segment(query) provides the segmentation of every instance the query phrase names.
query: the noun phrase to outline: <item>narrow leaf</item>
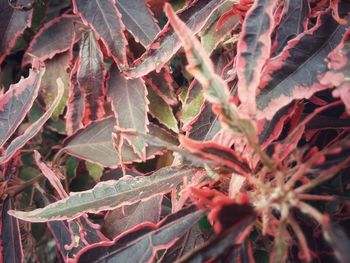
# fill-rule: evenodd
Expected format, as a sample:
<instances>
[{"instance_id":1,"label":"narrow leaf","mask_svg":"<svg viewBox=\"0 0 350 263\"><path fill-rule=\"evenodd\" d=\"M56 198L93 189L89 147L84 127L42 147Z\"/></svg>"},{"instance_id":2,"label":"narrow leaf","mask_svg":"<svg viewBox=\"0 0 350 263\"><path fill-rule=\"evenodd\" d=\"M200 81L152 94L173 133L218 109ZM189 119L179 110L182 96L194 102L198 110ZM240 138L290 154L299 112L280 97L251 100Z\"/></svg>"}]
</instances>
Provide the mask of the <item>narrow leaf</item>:
<instances>
[{"instance_id":1,"label":"narrow leaf","mask_svg":"<svg viewBox=\"0 0 350 263\"><path fill-rule=\"evenodd\" d=\"M192 175L196 168L176 167L170 167L161 169L150 176L140 177L125 177L117 181L113 180L98 183L93 189L82 192L72 193L66 198L51 204L45 207L28 212L12 210L8 212L11 215L23 220L33 222L44 222L56 220L73 219L85 213L97 213L101 211L115 209L122 206L133 203L137 201L147 199L154 195L169 192L175 188L182 181L184 177Z\"/></svg>"},{"instance_id":2,"label":"narrow leaf","mask_svg":"<svg viewBox=\"0 0 350 263\"><path fill-rule=\"evenodd\" d=\"M9 89L0 99L0 147L2 147L9 137L14 133L16 129L21 123L30 109L33 103L37 96L41 81L43 75L46 69L35 70L31 69L29 75L26 79L22 78L18 83L11 85Z\"/></svg>"},{"instance_id":3,"label":"narrow leaf","mask_svg":"<svg viewBox=\"0 0 350 263\"><path fill-rule=\"evenodd\" d=\"M181 43L177 35L168 23L157 36L157 37L142 56L141 58L134 62L133 67L127 70L127 75L134 78L146 75L153 70L159 71L181 47ZM191 30L195 34L199 32L212 12L222 4L226 0L202 0L200 1L192 1L187 8L178 13L180 18Z\"/></svg>"},{"instance_id":4,"label":"narrow leaf","mask_svg":"<svg viewBox=\"0 0 350 263\"><path fill-rule=\"evenodd\" d=\"M135 130L141 133L146 133L148 121L147 115L148 109L148 101L146 97L147 93L146 87L142 79L126 79L119 71L116 66L113 65L110 70L110 76L108 82L108 91L107 93L112 103L112 107L116 117L118 129L130 129ZM145 143L140 138L131 139L131 144L141 159L145 159Z\"/></svg>"},{"instance_id":5,"label":"narrow leaf","mask_svg":"<svg viewBox=\"0 0 350 263\"><path fill-rule=\"evenodd\" d=\"M116 4L119 11L122 16L122 20L127 30L131 32L137 40L141 42L145 47L152 43L153 40L160 30L158 25L155 21L151 12L147 5L146 1L142 0L135 0L131 1L127 0L117 0Z\"/></svg>"},{"instance_id":6,"label":"narrow leaf","mask_svg":"<svg viewBox=\"0 0 350 263\"><path fill-rule=\"evenodd\" d=\"M73 3L74 9L74 13L79 15L82 19L85 24L91 27L94 31L96 35L97 39L101 39L107 49L108 55L113 57L116 63L120 66L126 65L126 50L125 52L126 40L123 31L124 27L121 21L120 14L115 5L113 0L92 0L88 1L82 0L74 0Z\"/></svg>"}]
</instances>

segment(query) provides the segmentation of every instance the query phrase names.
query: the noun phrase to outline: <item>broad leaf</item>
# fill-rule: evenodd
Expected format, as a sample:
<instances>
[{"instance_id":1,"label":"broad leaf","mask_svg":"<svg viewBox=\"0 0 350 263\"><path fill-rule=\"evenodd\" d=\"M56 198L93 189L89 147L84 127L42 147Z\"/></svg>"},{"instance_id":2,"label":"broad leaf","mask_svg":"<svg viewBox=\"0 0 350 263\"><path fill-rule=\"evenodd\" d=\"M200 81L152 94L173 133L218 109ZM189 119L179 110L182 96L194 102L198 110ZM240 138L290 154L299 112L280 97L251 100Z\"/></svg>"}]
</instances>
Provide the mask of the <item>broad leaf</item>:
<instances>
[{"instance_id":1,"label":"broad leaf","mask_svg":"<svg viewBox=\"0 0 350 263\"><path fill-rule=\"evenodd\" d=\"M18 219L8 215L8 211L14 208L14 200L11 198L6 198L2 204L0 230L1 244L0 248L2 248L0 259L1 262L10 262L19 263L23 262L24 257L22 247L21 236Z\"/></svg>"},{"instance_id":2,"label":"broad leaf","mask_svg":"<svg viewBox=\"0 0 350 263\"><path fill-rule=\"evenodd\" d=\"M85 24L89 26L93 29L95 33L97 38L102 40L103 43L107 49L108 55L113 57L118 65L122 66L127 64L126 59L126 50L125 52L126 40L123 31L124 26L121 21L120 14L115 5L113 0L92 0L88 1L82 0L74 0L73 3L74 9L74 13L79 15L82 19Z\"/></svg>"},{"instance_id":3,"label":"broad leaf","mask_svg":"<svg viewBox=\"0 0 350 263\"><path fill-rule=\"evenodd\" d=\"M9 89L0 99L0 146L1 148L4 144L15 131L16 129L21 123L32 106L33 103L37 96L41 81L43 75L46 69L40 69L38 70L30 70L29 76L25 79L23 78L17 83L11 85Z\"/></svg>"},{"instance_id":4,"label":"broad leaf","mask_svg":"<svg viewBox=\"0 0 350 263\"><path fill-rule=\"evenodd\" d=\"M124 177L117 181L113 180L98 183L93 189L82 192L72 193L66 198L51 204L45 207L28 212L12 210L8 212L11 215L23 220L33 222L44 222L56 220L73 219L87 212L92 213L97 213L101 211L115 209L137 201L147 199L157 194L161 194L169 192L176 188L177 185L181 183L184 177L193 175L195 168L179 167L164 168L156 172L149 176L139 177Z\"/></svg>"},{"instance_id":5,"label":"broad leaf","mask_svg":"<svg viewBox=\"0 0 350 263\"><path fill-rule=\"evenodd\" d=\"M257 0L249 10L243 23L237 46L237 60L236 65L238 80L238 95L241 102L241 107L244 112L254 115L256 110L256 94L260 81L262 69L266 61L269 57L271 48L271 34L274 28L274 20L273 15L274 9L278 1L276 0Z\"/></svg>"},{"instance_id":6,"label":"broad leaf","mask_svg":"<svg viewBox=\"0 0 350 263\"><path fill-rule=\"evenodd\" d=\"M15 138L9 145L6 149L3 154L0 158L0 164L5 162L9 160L16 152L18 150L22 147L39 132L41 128L45 123L51 116L55 109L58 105L63 95L64 89L63 83L59 78L57 81L58 89L57 96L50 107L49 108L39 119L28 127L23 134Z\"/></svg>"},{"instance_id":7,"label":"broad leaf","mask_svg":"<svg viewBox=\"0 0 350 263\"><path fill-rule=\"evenodd\" d=\"M127 30L131 32L137 40L139 40L145 47L152 43L153 40L160 30L152 14L147 5L146 1L142 0L132 0L134 1L126 0L117 0L116 4L119 11L122 16L122 20Z\"/></svg>"},{"instance_id":8,"label":"broad leaf","mask_svg":"<svg viewBox=\"0 0 350 263\"><path fill-rule=\"evenodd\" d=\"M116 209L110 212L106 218L103 226L104 232L106 232L111 239L133 228L142 223L149 222L156 224L159 220L161 211L161 206L162 196L158 195L146 200L142 201Z\"/></svg>"},{"instance_id":9,"label":"broad leaf","mask_svg":"<svg viewBox=\"0 0 350 263\"><path fill-rule=\"evenodd\" d=\"M8 1L0 1L0 16L2 20L0 27L0 32L2 32L0 38L0 64L4 59L10 52L19 37L27 27L30 27L32 14L32 11L22 11L16 10L9 5Z\"/></svg>"},{"instance_id":10,"label":"broad leaf","mask_svg":"<svg viewBox=\"0 0 350 263\"><path fill-rule=\"evenodd\" d=\"M295 99L309 98L316 92L328 87L320 84L318 79L320 75L326 72L327 68L326 58L333 48L335 46L339 44L346 30L347 26L338 24L329 13L325 13L319 18L316 26L309 30L299 35L294 39L288 42L288 46L282 51L280 55L270 60L263 73L263 78L261 84L261 90L257 98L258 118L266 118L271 119L278 110Z\"/></svg>"},{"instance_id":11,"label":"broad leaf","mask_svg":"<svg viewBox=\"0 0 350 263\"><path fill-rule=\"evenodd\" d=\"M79 262L89 262L93 261L97 262L101 261L120 262L126 261L133 262L153 262L156 254L159 250L167 248L171 246L196 223L205 214L201 211L195 211L194 207L192 206L169 216L156 225L152 224L142 225L138 229L111 242L106 242L102 244L85 249L78 256Z\"/></svg>"},{"instance_id":12,"label":"broad leaf","mask_svg":"<svg viewBox=\"0 0 350 263\"><path fill-rule=\"evenodd\" d=\"M168 23L157 36L157 37L140 59L134 62L134 66L126 71L129 76L134 78L146 75L153 70L159 71L181 47L181 43L177 35ZM210 14L224 2L224 0L203 0L191 2L187 8L178 13L179 16L194 33L198 33L204 25Z\"/></svg>"},{"instance_id":13,"label":"broad leaf","mask_svg":"<svg viewBox=\"0 0 350 263\"><path fill-rule=\"evenodd\" d=\"M105 72L102 52L100 50L96 40L92 32L91 31L85 33L82 40L80 48L79 59L79 66L77 72L77 79L80 89L83 93L85 100L85 110L83 120L85 124L91 121L98 119L104 115L103 103Z\"/></svg>"},{"instance_id":14,"label":"broad leaf","mask_svg":"<svg viewBox=\"0 0 350 263\"><path fill-rule=\"evenodd\" d=\"M110 74L108 82L108 91L107 93L112 103L112 107L116 117L118 129L130 129L135 130L141 133L146 133L148 121L147 115L148 109L148 102L146 97L147 93L146 87L142 79L127 79L120 73L116 66L113 65L110 70ZM145 158L145 144L140 138L136 138L130 141L137 154L143 159Z\"/></svg>"},{"instance_id":15,"label":"broad leaf","mask_svg":"<svg viewBox=\"0 0 350 263\"><path fill-rule=\"evenodd\" d=\"M64 52L72 48L75 41L79 39L79 32L75 28L75 22L77 19L77 17L72 15L64 15L55 19L54 19L47 23L40 29L31 42L27 50L25 55L27 60L29 56L38 58L42 61L53 58L56 54Z\"/></svg>"}]
</instances>

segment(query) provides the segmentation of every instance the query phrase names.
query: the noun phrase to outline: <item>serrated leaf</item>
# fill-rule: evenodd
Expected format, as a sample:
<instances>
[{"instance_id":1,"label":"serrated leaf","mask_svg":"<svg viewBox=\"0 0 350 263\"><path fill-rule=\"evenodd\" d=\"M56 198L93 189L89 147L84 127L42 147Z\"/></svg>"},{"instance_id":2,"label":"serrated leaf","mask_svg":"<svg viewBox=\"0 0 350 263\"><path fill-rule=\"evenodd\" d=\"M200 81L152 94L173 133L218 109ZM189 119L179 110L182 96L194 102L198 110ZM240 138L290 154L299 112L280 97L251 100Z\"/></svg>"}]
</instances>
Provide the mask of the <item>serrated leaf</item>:
<instances>
[{"instance_id":1,"label":"serrated leaf","mask_svg":"<svg viewBox=\"0 0 350 263\"><path fill-rule=\"evenodd\" d=\"M22 35L23 31L31 25L32 10L26 11L22 11L16 10L9 5L8 1L0 1L0 15L2 19L2 22L0 26L0 32L2 32L0 38L0 64L4 59L8 55L15 44L20 35Z\"/></svg>"},{"instance_id":2,"label":"serrated leaf","mask_svg":"<svg viewBox=\"0 0 350 263\"><path fill-rule=\"evenodd\" d=\"M10 216L7 212L12 209L14 209L14 200L11 198L6 198L2 204L1 215L0 233L1 241L1 249L2 247L0 258L0 262L10 262L19 263L23 262L23 258L24 258L21 239L21 236L18 219Z\"/></svg>"},{"instance_id":3,"label":"serrated leaf","mask_svg":"<svg viewBox=\"0 0 350 263\"><path fill-rule=\"evenodd\" d=\"M143 76L154 70L159 71L181 47L181 42L169 23L168 23L157 36L157 37L140 59L134 62L133 67L132 67L126 71L128 76L135 78ZM184 21L194 34L198 33L205 23L211 13L222 4L226 0L203 0L199 1L193 1L184 9L178 13L180 19Z\"/></svg>"},{"instance_id":4,"label":"serrated leaf","mask_svg":"<svg viewBox=\"0 0 350 263\"><path fill-rule=\"evenodd\" d=\"M108 55L113 57L115 61L119 66L123 66L127 64L125 46L126 48L126 41L125 37L123 33L124 26L121 21L120 14L115 5L113 0L92 0L88 1L82 0L73 0L74 13L79 15L82 19L85 24L89 26L93 29L97 39L101 39L107 49Z\"/></svg>"},{"instance_id":5,"label":"serrated leaf","mask_svg":"<svg viewBox=\"0 0 350 263\"><path fill-rule=\"evenodd\" d=\"M159 122L163 124L170 129L177 133L179 132L177 124L177 121L172 111L172 109L152 88L148 88L148 94L147 96L150 102L149 107L150 112L153 116L159 120Z\"/></svg>"},{"instance_id":6,"label":"serrated leaf","mask_svg":"<svg viewBox=\"0 0 350 263\"><path fill-rule=\"evenodd\" d=\"M64 93L62 99L52 115L52 119L57 121L59 116L63 113L68 97L69 79L69 75L67 71L69 67L70 54L67 52L56 56L50 60L46 60L45 63L46 70L42 78L41 85L40 96L42 96L46 105L51 105L55 98L57 94L57 86L56 82L57 78L61 78L65 88Z\"/></svg>"},{"instance_id":7,"label":"serrated leaf","mask_svg":"<svg viewBox=\"0 0 350 263\"><path fill-rule=\"evenodd\" d=\"M113 180L98 183L93 189L82 192L72 193L66 198L51 204L45 207L28 212L11 210L8 213L13 216L26 221L35 222L44 222L58 220L73 219L87 212L92 213L97 213L101 211L115 209L122 206L133 203L137 201L147 199L155 195L169 192L175 188L182 181L184 177L192 175L196 169L183 167L169 167L157 171L150 176L138 177L125 177L117 181Z\"/></svg>"},{"instance_id":8,"label":"serrated leaf","mask_svg":"<svg viewBox=\"0 0 350 263\"><path fill-rule=\"evenodd\" d=\"M9 89L5 94L1 96L0 101L0 147L2 147L9 137L14 133L16 129L21 123L25 117L32 105L37 96L41 81L43 75L45 71L43 68L38 70L30 70L29 76L27 78L23 78L17 83L11 85Z\"/></svg>"},{"instance_id":9,"label":"serrated leaf","mask_svg":"<svg viewBox=\"0 0 350 263\"><path fill-rule=\"evenodd\" d=\"M98 119L104 115L103 102L104 88L105 72L102 52L101 51L92 32L91 31L85 33L82 40L80 48L79 59L79 66L77 70L77 81L79 85L80 89L83 93L85 101L85 108L83 120L85 124L91 121Z\"/></svg>"},{"instance_id":10,"label":"serrated leaf","mask_svg":"<svg viewBox=\"0 0 350 263\"><path fill-rule=\"evenodd\" d=\"M125 261L134 262L153 262L156 254L159 250L168 248L171 246L199 220L204 214L202 211L196 211L193 206L192 206L169 216L156 225L152 224L144 225L124 237L111 242L106 242L98 246L92 246L81 253L79 253L78 258L80 262L86 262L91 260L97 262L103 260L114 262L121 262Z\"/></svg>"},{"instance_id":11,"label":"serrated leaf","mask_svg":"<svg viewBox=\"0 0 350 263\"><path fill-rule=\"evenodd\" d=\"M269 57L271 48L271 34L274 28L274 20L273 15L274 9L278 1L276 0L256 0L247 13L242 26L242 31L238 40L237 49L237 60L236 64L238 80L238 96L241 102L241 106L242 110L252 116L254 116L256 111L256 94L260 81L262 69L266 61Z\"/></svg>"},{"instance_id":12,"label":"serrated leaf","mask_svg":"<svg viewBox=\"0 0 350 263\"><path fill-rule=\"evenodd\" d=\"M148 121L147 114L148 110L147 89L142 79L126 79L119 71L115 65L112 65L109 72L108 88L107 95L111 99L112 107L116 117L118 129L130 129L135 130L141 133L146 133ZM146 145L140 138L135 138L130 141L136 153L141 159L145 159L145 149Z\"/></svg>"},{"instance_id":13,"label":"serrated leaf","mask_svg":"<svg viewBox=\"0 0 350 263\"><path fill-rule=\"evenodd\" d=\"M339 44L346 30L347 26L338 24L328 12L319 17L317 25L301 34L293 40L289 41L287 46L279 56L270 60L265 69L260 87L260 92L257 97L258 117L260 119L264 118L271 119L278 110L295 99L309 98L316 92L329 87L319 83L319 76L323 74L327 71L327 64L326 59L329 53L332 51L333 47ZM347 16L348 21L350 16Z\"/></svg>"},{"instance_id":14,"label":"serrated leaf","mask_svg":"<svg viewBox=\"0 0 350 263\"><path fill-rule=\"evenodd\" d=\"M42 61L53 58L56 54L64 52L71 49L76 40L80 37L78 32L75 28L74 22L77 20L77 17L72 15L66 15L66 14L54 19L44 25L37 33L34 37L29 46L26 52L25 57L25 62L29 62L30 57L35 57Z\"/></svg>"},{"instance_id":15,"label":"serrated leaf","mask_svg":"<svg viewBox=\"0 0 350 263\"><path fill-rule=\"evenodd\" d=\"M122 20L127 30L131 32L135 37L138 40L145 46L147 46L152 43L153 40L160 30L158 25L155 21L151 12L146 3L146 1L142 0L134 0L132 1L128 0L117 0L116 3L118 9L122 16Z\"/></svg>"},{"instance_id":16,"label":"serrated leaf","mask_svg":"<svg viewBox=\"0 0 350 263\"><path fill-rule=\"evenodd\" d=\"M39 132L41 128L45 123L51 116L53 112L58 105L63 95L64 89L63 83L59 78L57 81L58 89L57 96L46 112L36 121L27 128L23 134L17 137L12 141L11 142L4 152L0 158L0 164L5 162L9 160L16 152L18 150L22 147Z\"/></svg>"},{"instance_id":17,"label":"serrated leaf","mask_svg":"<svg viewBox=\"0 0 350 263\"><path fill-rule=\"evenodd\" d=\"M113 145L112 134L116 121L114 117L111 117L93 122L84 128L80 129L66 140L61 151L82 159L99 164L106 167L117 167L119 164L119 157ZM126 162L139 162L140 158L135 154L132 148L128 145L124 143L122 150L122 159ZM169 134L165 132L157 126L150 124L148 128L150 133L167 141L171 141L176 143L176 140ZM146 159L150 158L162 150L160 147L146 147Z\"/></svg>"}]
</instances>

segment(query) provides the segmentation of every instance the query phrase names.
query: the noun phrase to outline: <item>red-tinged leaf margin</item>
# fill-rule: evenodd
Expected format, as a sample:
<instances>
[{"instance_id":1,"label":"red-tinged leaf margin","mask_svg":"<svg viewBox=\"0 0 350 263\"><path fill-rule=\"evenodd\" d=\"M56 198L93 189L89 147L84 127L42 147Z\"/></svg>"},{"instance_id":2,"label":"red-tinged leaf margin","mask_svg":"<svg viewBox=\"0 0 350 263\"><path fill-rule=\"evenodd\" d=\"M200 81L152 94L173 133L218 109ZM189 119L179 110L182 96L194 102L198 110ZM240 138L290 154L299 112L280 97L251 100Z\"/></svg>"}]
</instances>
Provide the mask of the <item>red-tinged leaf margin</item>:
<instances>
[{"instance_id":1,"label":"red-tinged leaf margin","mask_svg":"<svg viewBox=\"0 0 350 263\"><path fill-rule=\"evenodd\" d=\"M11 51L11 50L15 45L17 40L23 33L26 28L31 26L32 16L32 10L24 11L16 10L9 5L8 1L1 1L0 7L1 9L0 14L3 20L2 24L3 26L6 22L12 26L17 27L14 32L10 39L2 39L7 36L8 30L8 26L4 32L2 27L0 27L2 32L1 31L2 36L0 46L1 51L0 56L0 65L5 58ZM12 12L12 13L10 18L3 14L3 11L7 11ZM12 16L20 17L18 18L22 19L22 24L15 20ZM7 46L3 46L3 44L6 45Z\"/></svg>"},{"instance_id":2,"label":"red-tinged leaf margin","mask_svg":"<svg viewBox=\"0 0 350 263\"><path fill-rule=\"evenodd\" d=\"M63 15L52 20L43 25L43 27L36 33L29 46L24 56L25 58L23 64L30 63L29 57L34 57L44 62L47 59L51 59L57 54L62 53L72 48L75 42L77 42L80 38L78 34L78 30L75 29L75 25L74 20L77 20L77 16L68 14L63 14ZM54 45L58 43L61 44L67 42L67 45L59 48L51 49L50 44L46 44L45 47L49 50L40 55L36 54L39 51L35 51L37 44L42 45L43 40L41 39L45 34L49 34L45 37L51 37ZM60 34L58 34L57 30L53 30L51 28L61 23L68 23L68 25L65 25L64 29L65 35L63 42ZM60 38L55 40L55 36ZM52 32L49 31L52 30Z\"/></svg>"},{"instance_id":3,"label":"red-tinged leaf margin","mask_svg":"<svg viewBox=\"0 0 350 263\"><path fill-rule=\"evenodd\" d=\"M228 167L232 169L237 173L244 175L251 172L248 162L244 158L240 156L233 150L229 148L210 142L195 141L188 138L184 136L179 136L179 139L182 147L183 147L190 152L199 156L205 159L212 160L221 165Z\"/></svg>"},{"instance_id":4,"label":"red-tinged leaf margin","mask_svg":"<svg viewBox=\"0 0 350 263\"><path fill-rule=\"evenodd\" d=\"M161 69L181 47L181 42L176 34L168 22L158 34L153 42L142 56L134 62L132 66L124 72L131 78L135 78L143 76L154 70L159 72ZM219 6L225 2L225 0L202 0L198 1L192 1L182 9L177 12L177 13L181 20L185 21L194 33L195 34L199 32L205 24L211 13L215 11Z\"/></svg>"},{"instance_id":5,"label":"red-tinged leaf margin","mask_svg":"<svg viewBox=\"0 0 350 263\"><path fill-rule=\"evenodd\" d=\"M129 249L137 249L137 243L147 239L152 243L152 237L159 235L161 237L161 232L173 227L177 228L177 233L173 237L169 233L162 238L164 244L157 245L155 241L154 248L147 247L152 250L147 255L147 250L143 252L143 256L148 256L141 262L152 262L158 250L163 249L167 249L174 245L178 239L202 217L205 213L202 211L196 210L194 206L190 206L168 216L158 223L159 224L145 223L141 224L117 237L113 241L109 241L86 247L79 252L76 259L83 262L98 255L98 259L94 258L94 261L99 261L103 259L108 260L110 254L112 255L111 260L115 260L119 262L121 259L114 258L120 253ZM114 253L109 253L111 249ZM99 254L99 253L101 253L102 259ZM167 238L172 240L167 240Z\"/></svg>"},{"instance_id":6,"label":"red-tinged leaf margin","mask_svg":"<svg viewBox=\"0 0 350 263\"><path fill-rule=\"evenodd\" d=\"M105 84L104 86L106 72L104 66L103 55L94 36L94 35L91 31L85 33L81 42L80 50L79 55L79 62L77 72L77 81L81 91L83 92L85 101L85 109L84 113L83 122L85 124L89 123L89 122L100 118L104 116L104 111L103 106L105 91Z\"/></svg>"},{"instance_id":7,"label":"red-tinged leaf margin","mask_svg":"<svg viewBox=\"0 0 350 263\"><path fill-rule=\"evenodd\" d=\"M238 96L241 102L241 109L250 116L254 116L256 111L256 94L260 81L262 69L270 55L271 45L271 34L274 28L274 20L273 15L274 9L278 2L278 0L256 0L253 5L246 14L238 42L237 47L237 61L236 65L238 80Z\"/></svg>"},{"instance_id":8,"label":"red-tinged leaf margin","mask_svg":"<svg viewBox=\"0 0 350 263\"><path fill-rule=\"evenodd\" d=\"M61 79L57 79L58 91L57 96L47 111L35 122L28 127L23 134L15 138L6 149L3 154L0 158L0 164L6 162L22 147L39 132L42 127L45 123L51 116L55 109L58 105L63 95L64 91L64 87L63 83Z\"/></svg>"},{"instance_id":9,"label":"red-tinged leaf margin","mask_svg":"<svg viewBox=\"0 0 350 263\"><path fill-rule=\"evenodd\" d=\"M1 130L0 145L1 148L4 144L15 131L21 123L32 106L34 101L38 94L42 77L45 71L45 68L41 68L39 69L30 69L29 75L26 79L22 77L20 81L16 84L12 84L9 89L0 99L0 115L1 125L0 127ZM14 110L12 107L17 107L16 102L22 104L21 107ZM9 119L12 119L10 124Z\"/></svg>"},{"instance_id":10,"label":"red-tinged leaf margin","mask_svg":"<svg viewBox=\"0 0 350 263\"><path fill-rule=\"evenodd\" d=\"M95 34L97 39L102 41L107 51L107 56L112 56L114 60L119 67L123 68L127 65L126 50L127 41L125 37L123 31L126 29L121 20L121 15L115 5L114 0L89 0L88 2L83 0L73 0L73 9L74 13L80 16L83 22L93 30ZM109 31L107 35L101 33L107 28ZM88 10L89 6L93 10ZM99 14L99 19L95 18ZM101 24L101 20L105 22ZM107 14L109 17L108 19Z\"/></svg>"},{"instance_id":11,"label":"red-tinged leaf margin","mask_svg":"<svg viewBox=\"0 0 350 263\"><path fill-rule=\"evenodd\" d=\"M66 130L68 135L73 134L77 130L83 127L82 120L84 115L85 109L85 103L83 94L79 87L76 74L80 63L79 56L74 65L70 75L70 79L69 92L68 98L67 109L65 117L66 121Z\"/></svg>"}]
</instances>

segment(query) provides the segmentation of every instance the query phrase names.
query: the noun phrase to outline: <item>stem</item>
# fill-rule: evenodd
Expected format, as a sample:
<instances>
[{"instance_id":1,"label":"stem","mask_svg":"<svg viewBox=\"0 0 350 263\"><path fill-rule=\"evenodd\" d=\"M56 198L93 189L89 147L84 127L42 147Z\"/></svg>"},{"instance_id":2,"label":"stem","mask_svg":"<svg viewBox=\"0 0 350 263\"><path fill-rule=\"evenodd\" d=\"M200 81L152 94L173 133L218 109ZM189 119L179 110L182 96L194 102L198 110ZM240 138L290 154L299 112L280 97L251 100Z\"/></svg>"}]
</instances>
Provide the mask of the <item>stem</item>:
<instances>
[{"instance_id":1,"label":"stem","mask_svg":"<svg viewBox=\"0 0 350 263\"><path fill-rule=\"evenodd\" d=\"M313 207L304 202L300 202L297 207L304 213L309 215L315 219L320 225L322 225L324 220L323 221L324 217L322 213L321 213Z\"/></svg>"},{"instance_id":2,"label":"stem","mask_svg":"<svg viewBox=\"0 0 350 263\"><path fill-rule=\"evenodd\" d=\"M319 195L303 194L299 194L297 195L298 199L302 200L315 201L334 201L337 199L333 196L325 196Z\"/></svg>"},{"instance_id":3,"label":"stem","mask_svg":"<svg viewBox=\"0 0 350 263\"><path fill-rule=\"evenodd\" d=\"M301 249L305 257L307 262L311 262L312 259L311 256L307 242L302 230L298 224L291 215L288 219L288 222L289 224L292 228L297 237L298 240L300 244Z\"/></svg>"},{"instance_id":4,"label":"stem","mask_svg":"<svg viewBox=\"0 0 350 263\"><path fill-rule=\"evenodd\" d=\"M13 197L24 190L25 189L33 185L41 180L45 178L45 177L40 174L40 175L35 177L30 180L23 183L22 184L10 187L8 187L7 192L11 197Z\"/></svg>"}]
</instances>

